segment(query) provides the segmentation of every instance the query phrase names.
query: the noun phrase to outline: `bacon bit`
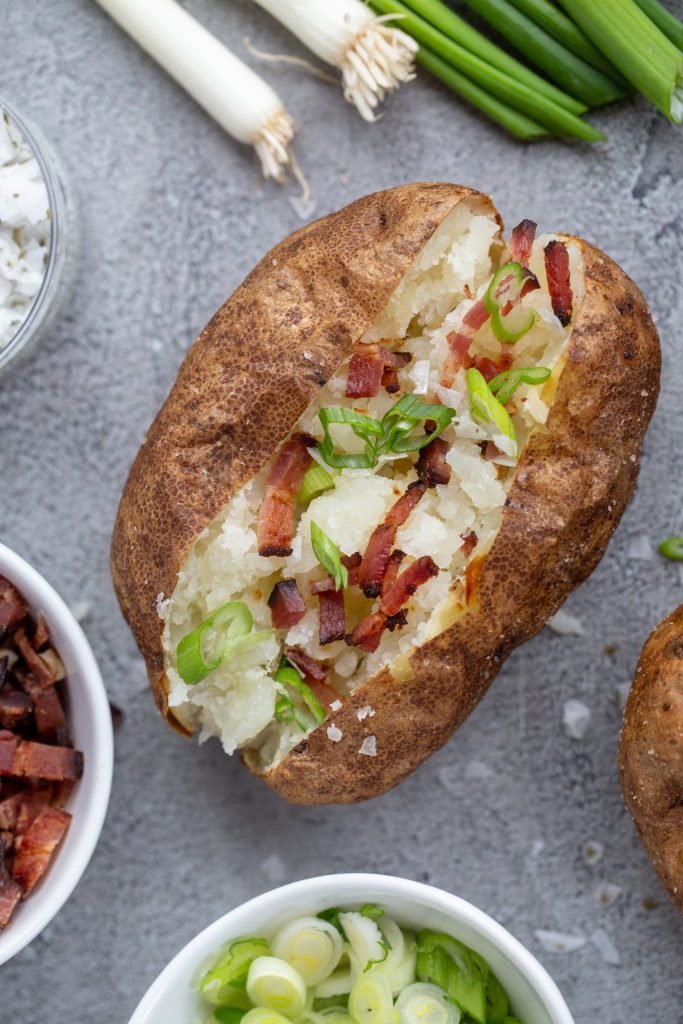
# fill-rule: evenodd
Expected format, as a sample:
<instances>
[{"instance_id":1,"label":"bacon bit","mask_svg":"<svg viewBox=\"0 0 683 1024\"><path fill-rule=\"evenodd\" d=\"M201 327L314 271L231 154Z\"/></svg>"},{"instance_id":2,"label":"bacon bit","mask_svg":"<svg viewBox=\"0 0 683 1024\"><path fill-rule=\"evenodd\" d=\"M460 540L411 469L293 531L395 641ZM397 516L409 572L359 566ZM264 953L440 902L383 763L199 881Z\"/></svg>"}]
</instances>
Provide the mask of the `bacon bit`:
<instances>
[{"instance_id":1,"label":"bacon bit","mask_svg":"<svg viewBox=\"0 0 683 1024\"><path fill-rule=\"evenodd\" d=\"M27 616L29 611L28 607L15 587L4 577L0 576L0 631L12 629Z\"/></svg>"},{"instance_id":2,"label":"bacon bit","mask_svg":"<svg viewBox=\"0 0 683 1024\"><path fill-rule=\"evenodd\" d=\"M349 398L373 397L378 394L382 380L384 368L384 361L379 347L374 346L363 346L363 350L354 353L350 359L345 395Z\"/></svg>"},{"instance_id":3,"label":"bacon bit","mask_svg":"<svg viewBox=\"0 0 683 1024\"><path fill-rule=\"evenodd\" d=\"M438 574L439 570L430 556L421 556L409 565L397 578L393 585L381 597L381 610L388 617L398 614L418 588L430 579Z\"/></svg>"},{"instance_id":4,"label":"bacon bit","mask_svg":"<svg viewBox=\"0 0 683 1024\"><path fill-rule=\"evenodd\" d=\"M0 731L0 776L9 775L20 777L30 777L48 781L77 780L81 778L83 770L83 756L81 752L65 747L58 747L21 739L9 731Z\"/></svg>"},{"instance_id":5,"label":"bacon bit","mask_svg":"<svg viewBox=\"0 0 683 1024\"><path fill-rule=\"evenodd\" d=\"M420 451L417 464L417 470L419 478L429 487L433 487L439 484L444 485L449 483L451 476L451 468L445 460L450 446L443 438L437 437Z\"/></svg>"},{"instance_id":6,"label":"bacon bit","mask_svg":"<svg viewBox=\"0 0 683 1024\"><path fill-rule=\"evenodd\" d=\"M345 634L345 615L344 592L342 588L338 591L332 590L323 591L319 595L320 608L319 613L319 640L320 646L324 646L335 641L342 640Z\"/></svg>"},{"instance_id":7,"label":"bacon bit","mask_svg":"<svg viewBox=\"0 0 683 1024\"><path fill-rule=\"evenodd\" d=\"M391 555L382 582L382 594L385 594L393 585L398 575L401 563L405 557L405 553L396 548Z\"/></svg>"},{"instance_id":8,"label":"bacon bit","mask_svg":"<svg viewBox=\"0 0 683 1024\"><path fill-rule=\"evenodd\" d=\"M395 394L400 390L400 386L397 373L395 369L391 367L386 367L383 371L381 379L381 386L390 394Z\"/></svg>"},{"instance_id":9,"label":"bacon bit","mask_svg":"<svg viewBox=\"0 0 683 1024\"><path fill-rule=\"evenodd\" d=\"M544 247L544 258L550 296L553 310L564 328L569 324L572 314L573 299L570 276L569 254L566 246L561 240L552 240Z\"/></svg>"},{"instance_id":10,"label":"bacon bit","mask_svg":"<svg viewBox=\"0 0 683 1024\"><path fill-rule=\"evenodd\" d=\"M24 792L19 792L0 801L0 831L9 830L14 832L18 818L20 806L22 800L24 796Z\"/></svg>"},{"instance_id":11,"label":"bacon bit","mask_svg":"<svg viewBox=\"0 0 683 1024\"><path fill-rule=\"evenodd\" d=\"M38 612L36 618L36 625L32 640L33 647L37 651L46 646L49 641L49 633L42 612Z\"/></svg>"},{"instance_id":12,"label":"bacon bit","mask_svg":"<svg viewBox=\"0 0 683 1024\"><path fill-rule=\"evenodd\" d=\"M398 528L406 522L410 514L419 502L427 489L427 485L419 480L411 484L389 511L383 522L373 531L361 564L358 582L366 597L376 597L380 594L382 582L395 542Z\"/></svg>"},{"instance_id":13,"label":"bacon bit","mask_svg":"<svg viewBox=\"0 0 683 1024\"><path fill-rule=\"evenodd\" d=\"M34 650L23 629L19 627L14 634L14 639L24 661L38 684L51 687L59 678L59 673L39 654Z\"/></svg>"},{"instance_id":14,"label":"bacon bit","mask_svg":"<svg viewBox=\"0 0 683 1024\"><path fill-rule=\"evenodd\" d=\"M447 336L447 340L449 347L448 366L453 375L461 368L468 369L473 365L473 359L468 355L472 340L472 335L452 331Z\"/></svg>"},{"instance_id":15,"label":"bacon bit","mask_svg":"<svg viewBox=\"0 0 683 1024\"><path fill-rule=\"evenodd\" d=\"M306 605L294 579L285 579L275 584L267 603L271 610L271 619L274 629L288 629L300 622L306 612Z\"/></svg>"},{"instance_id":16,"label":"bacon bit","mask_svg":"<svg viewBox=\"0 0 683 1024\"><path fill-rule=\"evenodd\" d=\"M412 357L409 352L394 351L386 349L382 349L382 355L384 366L389 368L400 369L406 367L410 362Z\"/></svg>"},{"instance_id":17,"label":"bacon bit","mask_svg":"<svg viewBox=\"0 0 683 1024\"><path fill-rule=\"evenodd\" d=\"M520 299L525 297L528 294L536 290L540 289L541 285L535 274L527 268L525 268L523 276L524 280L520 293Z\"/></svg>"},{"instance_id":18,"label":"bacon bit","mask_svg":"<svg viewBox=\"0 0 683 1024\"><path fill-rule=\"evenodd\" d=\"M347 569L350 572L359 568L363 559L359 552L355 552L350 555L340 555L340 561Z\"/></svg>"},{"instance_id":19,"label":"bacon bit","mask_svg":"<svg viewBox=\"0 0 683 1024\"><path fill-rule=\"evenodd\" d=\"M463 542L460 549L462 552L465 558L468 558L478 543L478 538L476 532L470 530L460 536Z\"/></svg>"},{"instance_id":20,"label":"bacon bit","mask_svg":"<svg viewBox=\"0 0 683 1024\"><path fill-rule=\"evenodd\" d=\"M66 811L53 807L46 807L41 812L29 829L18 842L12 870L13 879L23 888L25 895L29 894L47 869L56 849L66 833L71 821L71 815Z\"/></svg>"},{"instance_id":21,"label":"bacon bit","mask_svg":"<svg viewBox=\"0 0 683 1024\"><path fill-rule=\"evenodd\" d=\"M38 735L41 740L61 746L66 746L68 742L68 729L62 705L54 686L46 687L40 686L29 676L23 683L24 688L33 704L34 716Z\"/></svg>"},{"instance_id":22,"label":"bacon bit","mask_svg":"<svg viewBox=\"0 0 683 1024\"><path fill-rule=\"evenodd\" d=\"M0 877L0 930L2 930L9 922L18 904L22 900L23 892L19 884L14 880Z\"/></svg>"},{"instance_id":23,"label":"bacon bit","mask_svg":"<svg viewBox=\"0 0 683 1024\"><path fill-rule=\"evenodd\" d=\"M511 353L504 351L496 362L486 357L478 356L474 357L474 365L488 382L500 373L504 372L510 368L513 362L513 357Z\"/></svg>"},{"instance_id":24,"label":"bacon bit","mask_svg":"<svg viewBox=\"0 0 683 1024\"><path fill-rule=\"evenodd\" d=\"M367 616L356 626L348 639L348 643L353 646L359 646L370 653L375 651L379 645L382 635L387 624L387 616L380 612L376 612Z\"/></svg>"},{"instance_id":25,"label":"bacon bit","mask_svg":"<svg viewBox=\"0 0 683 1024\"><path fill-rule=\"evenodd\" d=\"M296 647L285 647L284 652L285 658L294 666L299 670L309 684L313 682L324 682L327 675L327 665L316 661L303 651Z\"/></svg>"},{"instance_id":26,"label":"bacon bit","mask_svg":"<svg viewBox=\"0 0 683 1024\"><path fill-rule=\"evenodd\" d=\"M331 591L336 590L336 584L333 577L329 576L319 581L312 581L308 584L311 595L317 595ZM355 568L348 570L348 587L358 585L359 569Z\"/></svg>"},{"instance_id":27,"label":"bacon bit","mask_svg":"<svg viewBox=\"0 0 683 1024\"><path fill-rule=\"evenodd\" d=\"M524 219L513 229L509 244L510 260L520 263L523 267L527 267L531 254L536 234L537 224L529 219Z\"/></svg>"},{"instance_id":28,"label":"bacon bit","mask_svg":"<svg viewBox=\"0 0 683 1024\"><path fill-rule=\"evenodd\" d=\"M295 498L304 476L312 461L308 448L315 444L314 440L305 434L296 433L285 443L278 454L266 480L264 500L259 511L257 535L258 551L260 555L284 557L292 553L291 541L294 535Z\"/></svg>"},{"instance_id":29,"label":"bacon bit","mask_svg":"<svg viewBox=\"0 0 683 1024\"><path fill-rule=\"evenodd\" d=\"M0 693L0 727L7 729L13 729L23 720L29 715L32 709L32 703L28 696L20 691L12 690L6 690Z\"/></svg>"},{"instance_id":30,"label":"bacon bit","mask_svg":"<svg viewBox=\"0 0 683 1024\"><path fill-rule=\"evenodd\" d=\"M16 802L16 810L14 824L10 827L17 836L25 833L42 810L52 801L52 787L44 787L39 789L27 791L25 790L15 795Z\"/></svg>"}]
</instances>

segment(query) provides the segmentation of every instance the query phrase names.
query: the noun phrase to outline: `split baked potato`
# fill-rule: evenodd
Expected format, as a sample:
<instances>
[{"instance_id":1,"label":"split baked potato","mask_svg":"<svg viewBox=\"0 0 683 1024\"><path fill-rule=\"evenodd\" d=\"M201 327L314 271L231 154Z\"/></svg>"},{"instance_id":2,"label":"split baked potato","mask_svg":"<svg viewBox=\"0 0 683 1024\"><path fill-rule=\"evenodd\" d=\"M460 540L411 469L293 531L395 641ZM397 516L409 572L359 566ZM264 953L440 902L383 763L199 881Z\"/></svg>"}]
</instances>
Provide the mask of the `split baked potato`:
<instances>
[{"instance_id":1,"label":"split baked potato","mask_svg":"<svg viewBox=\"0 0 683 1024\"><path fill-rule=\"evenodd\" d=\"M387 791L441 746L474 708L511 650L537 632L598 563L635 487L641 443L659 392L660 350L655 327L639 290L609 258L579 238L537 235L532 221L521 222L505 245L500 218L488 196L451 184L412 184L371 195L296 232L267 254L195 341L132 467L115 524L111 562L118 598L146 661L156 701L169 722L187 733L215 736L288 801L313 804L361 801Z\"/></svg>"},{"instance_id":2,"label":"split baked potato","mask_svg":"<svg viewBox=\"0 0 683 1024\"><path fill-rule=\"evenodd\" d=\"M655 869L676 907L683 912L683 605L652 631L644 646L626 705L619 750L619 767L624 798Z\"/></svg>"}]
</instances>

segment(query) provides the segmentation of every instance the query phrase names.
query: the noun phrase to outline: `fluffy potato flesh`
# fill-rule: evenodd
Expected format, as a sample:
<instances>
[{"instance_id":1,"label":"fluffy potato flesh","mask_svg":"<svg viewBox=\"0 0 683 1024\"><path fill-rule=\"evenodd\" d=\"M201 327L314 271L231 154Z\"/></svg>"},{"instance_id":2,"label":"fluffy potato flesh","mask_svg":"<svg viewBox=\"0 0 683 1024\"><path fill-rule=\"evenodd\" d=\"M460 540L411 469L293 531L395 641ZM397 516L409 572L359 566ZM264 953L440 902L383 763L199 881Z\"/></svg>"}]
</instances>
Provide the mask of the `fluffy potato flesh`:
<instances>
[{"instance_id":1,"label":"fluffy potato flesh","mask_svg":"<svg viewBox=\"0 0 683 1024\"><path fill-rule=\"evenodd\" d=\"M448 482L429 487L396 534L395 545L405 556L400 569L429 556L438 571L413 592L402 611L403 624L384 630L373 652L341 639L321 646L319 599L310 586L326 576L311 546L311 523L315 523L346 557L365 553L370 537L400 496L417 478L418 453L384 455L370 468L331 468L315 447L310 453L332 476L335 487L296 508L296 526L289 556L263 556L258 553L257 525L271 463L235 496L198 538L180 571L173 595L158 608L165 623L163 638L169 707L184 726L204 738L218 736L227 753L247 748L251 762L265 773L277 765L306 735L296 723L279 721L274 712L283 687L273 679L285 647L294 647L327 668L323 704L343 701L374 674L445 630L466 604L468 575L490 548L502 523L502 511L522 452L534 432L543 431L572 327L584 296L583 268L579 247L568 241L573 317L564 326L552 310L543 252L551 236L536 238L527 264L541 285L523 297L521 307L537 312L533 326L514 344L500 342L488 320L474 332L470 347L453 360L453 338L464 331L467 315L487 291L494 271L508 260L497 223L476 196L459 203L434 233L358 346L359 353L370 345L405 354L405 365L397 371L398 392L381 387L374 397L347 398L348 358L320 392L292 430L322 440L320 408L345 406L379 421L405 394L455 410L455 416L440 436L447 445ZM259 644L224 661L196 685L186 685L177 670L177 644L227 601L244 601L253 615L255 631L272 627L268 599L276 583L293 579L307 607L301 620L287 630L275 630ZM518 443L473 412L466 371L473 365L487 375L509 369L547 367L551 376L541 385L521 383L507 405ZM345 624L347 635L380 605L352 585L345 591ZM342 424L332 429L335 444L346 452L362 451L363 441Z\"/></svg>"}]
</instances>

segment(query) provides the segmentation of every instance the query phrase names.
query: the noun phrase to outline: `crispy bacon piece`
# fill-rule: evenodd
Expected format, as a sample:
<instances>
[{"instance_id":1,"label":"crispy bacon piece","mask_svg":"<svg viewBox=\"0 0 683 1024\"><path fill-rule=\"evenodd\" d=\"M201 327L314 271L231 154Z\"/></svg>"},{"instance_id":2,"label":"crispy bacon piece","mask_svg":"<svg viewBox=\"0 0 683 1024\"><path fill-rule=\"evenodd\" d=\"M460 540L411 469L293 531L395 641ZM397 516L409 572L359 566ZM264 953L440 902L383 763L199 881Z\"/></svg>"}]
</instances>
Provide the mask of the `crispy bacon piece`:
<instances>
[{"instance_id":1,"label":"crispy bacon piece","mask_svg":"<svg viewBox=\"0 0 683 1024\"><path fill-rule=\"evenodd\" d=\"M271 616L272 624L275 629L288 629L298 623L304 616L306 612L306 605L294 579L286 579L276 583L268 599L268 604L271 610Z\"/></svg>"},{"instance_id":2,"label":"crispy bacon piece","mask_svg":"<svg viewBox=\"0 0 683 1024\"><path fill-rule=\"evenodd\" d=\"M513 229L509 244L509 252L511 261L519 262L523 267L527 266L530 258L532 249L536 234L537 224L529 219L524 219Z\"/></svg>"},{"instance_id":3,"label":"crispy bacon piece","mask_svg":"<svg viewBox=\"0 0 683 1024\"><path fill-rule=\"evenodd\" d=\"M0 877L0 930L7 926L18 904L22 900L23 892L21 886L12 879Z\"/></svg>"},{"instance_id":4,"label":"crispy bacon piece","mask_svg":"<svg viewBox=\"0 0 683 1024\"><path fill-rule=\"evenodd\" d=\"M570 277L569 254L566 246L562 241L554 239L549 242L544 249L544 258L550 296L553 310L564 328L568 325L572 317L573 299Z\"/></svg>"},{"instance_id":5,"label":"crispy bacon piece","mask_svg":"<svg viewBox=\"0 0 683 1024\"><path fill-rule=\"evenodd\" d=\"M332 589L319 592L319 642L321 646L343 639L345 634L345 616L344 589L336 590Z\"/></svg>"},{"instance_id":6,"label":"crispy bacon piece","mask_svg":"<svg viewBox=\"0 0 683 1024\"><path fill-rule=\"evenodd\" d=\"M383 579L395 542L398 528L406 522L410 514L420 501L428 486L420 480L410 485L389 511L383 522L373 531L361 563L358 582L366 597L377 597L380 593Z\"/></svg>"},{"instance_id":7,"label":"crispy bacon piece","mask_svg":"<svg viewBox=\"0 0 683 1024\"><path fill-rule=\"evenodd\" d=\"M510 368L513 362L513 357L511 353L507 352L503 352L497 362L485 357L477 355L474 359L474 365L480 372L487 382L491 380L500 373L504 372Z\"/></svg>"},{"instance_id":8,"label":"crispy bacon piece","mask_svg":"<svg viewBox=\"0 0 683 1024\"><path fill-rule=\"evenodd\" d=\"M50 638L46 623L42 612L38 612L36 618L36 624L32 639L32 644L35 650L39 651L48 644Z\"/></svg>"},{"instance_id":9,"label":"crispy bacon piece","mask_svg":"<svg viewBox=\"0 0 683 1024\"><path fill-rule=\"evenodd\" d=\"M391 367L386 367L383 371L381 381L381 386L390 394L395 394L400 390L400 386L398 378L397 371Z\"/></svg>"},{"instance_id":10,"label":"crispy bacon piece","mask_svg":"<svg viewBox=\"0 0 683 1024\"><path fill-rule=\"evenodd\" d=\"M444 368L442 380L446 386L450 386L456 373L461 369L469 369L473 364L473 360L469 355L469 349L476 333L490 319L490 315L481 298L468 311L464 318L460 331L456 332L450 332L447 336L449 352Z\"/></svg>"},{"instance_id":11,"label":"crispy bacon piece","mask_svg":"<svg viewBox=\"0 0 683 1024\"><path fill-rule=\"evenodd\" d=\"M430 556L420 556L401 572L391 587L382 593L381 604L381 611L389 618L398 614L418 588L430 579L438 574L439 570Z\"/></svg>"},{"instance_id":12,"label":"crispy bacon piece","mask_svg":"<svg viewBox=\"0 0 683 1024\"><path fill-rule=\"evenodd\" d=\"M24 619L28 614L29 608L15 587L4 577L0 576L0 632L11 629Z\"/></svg>"},{"instance_id":13,"label":"crispy bacon piece","mask_svg":"<svg viewBox=\"0 0 683 1024\"><path fill-rule=\"evenodd\" d=\"M16 851L12 871L13 878L23 889L25 894L30 893L47 869L56 849L66 833L71 821L71 815L64 810L54 807L46 807L40 813L28 830L16 844Z\"/></svg>"},{"instance_id":14,"label":"crispy bacon piece","mask_svg":"<svg viewBox=\"0 0 683 1024\"><path fill-rule=\"evenodd\" d=\"M364 345L362 349L352 355L349 365L345 397L352 398L372 397L378 394L381 385L384 368L384 362L381 351L377 345Z\"/></svg>"},{"instance_id":15,"label":"crispy bacon piece","mask_svg":"<svg viewBox=\"0 0 683 1024\"><path fill-rule=\"evenodd\" d=\"M399 549L395 549L390 556L382 582L382 594L386 593L393 585L398 575L402 561L405 557L405 553Z\"/></svg>"},{"instance_id":16,"label":"crispy bacon piece","mask_svg":"<svg viewBox=\"0 0 683 1024\"><path fill-rule=\"evenodd\" d=\"M21 835L27 830L38 815L51 801L53 795L51 786L34 789L21 790L0 802L0 829L6 829L16 835Z\"/></svg>"},{"instance_id":17,"label":"crispy bacon piece","mask_svg":"<svg viewBox=\"0 0 683 1024\"><path fill-rule=\"evenodd\" d=\"M63 746L68 744L68 729L64 712L59 696L54 686L41 686L31 676L27 676L22 684L32 702L37 733L41 740Z\"/></svg>"},{"instance_id":18,"label":"crispy bacon piece","mask_svg":"<svg viewBox=\"0 0 683 1024\"><path fill-rule=\"evenodd\" d=\"M442 437L436 437L420 451L417 464L417 470L419 478L429 487L433 487L439 484L443 485L449 483L451 476L451 468L445 460L450 446Z\"/></svg>"},{"instance_id":19,"label":"crispy bacon piece","mask_svg":"<svg viewBox=\"0 0 683 1024\"><path fill-rule=\"evenodd\" d=\"M83 775L83 754L70 748L53 746L21 739L5 729L0 734L0 776L7 775L22 777L30 777L48 781L77 780Z\"/></svg>"},{"instance_id":20,"label":"crispy bacon piece","mask_svg":"<svg viewBox=\"0 0 683 1024\"><path fill-rule=\"evenodd\" d=\"M0 728L13 729L30 714L32 707L32 702L26 694L16 690L5 690L0 693Z\"/></svg>"},{"instance_id":21,"label":"crispy bacon piece","mask_svg":"<svg viewBox=\"0 0 683 1024\"><path fill-rule=\"evenodd\" d=\"M308 683L317 682L324 682L327 675L327 666L323 663L317 662L303 651L296 647L285 647L284 651L284 655L287 660L298 669Z\"/></svg>"},{"instance_id":22,"label":"crispy bacon piece","mask_svg":"<svg viewBox=\"0 0 683 1024\"><path fill-rule=\"evenodd\" d=\"M348 640L349 644L355 646L359 646L370 653L375 651L379 645L382 635L387 624L387 618L382 612L375 612L365 617L354 629Z\"/></svg>"},{"instance_id":23,"label":"crispy bacon piece","mask_svg":"<svg viewBox=\"0 0 683 1024\"><path fill-rule=\"evenodd\" d=\"M291 543L294 535L295 498L304 476L312 461L308 448L316 442L303 433L296 433L283 446L278 454L266 480L264 500L259 511L257 534L258 551L261 556L277 556L284 557L292 553Z\"/></svg>"},{"instance_id":24,"label":"crispy bacon piece","mask_svg":"<svg viewBox=\"0 0 683 1024\"><path fill-rule=\"evenodd\" d=\"M360 553L356 552L349 556L341 555L340 558L341 563L346 567L348 574L348 586L354 586L358 584L359 569L362 560ZM335 581L332 576L328 576L323 579L318 581L311 581L309 584L310 593L314 595L335 589Z\"/></svg>"},{"instance_id":25,"label":"crispy bacon piece","mask_svg":"<svg viewBox=\"0 0 683 1024\"><path fill-rule=\"evenodd\" d=\"M58 659L56 665L52 659L47 659L35 651L23 629L19 627L14 634L14 639L23 659L36 682L44 686L52 686L59 678L63 678L63 667Z\"/></svg>"},{"instance_id":26,"label":"crispy bacon piece","mask_svg":"<svg viewBox=\"0 0 683 1024\"><path fill-rule=\"evenodd\" d=\"M470 530L460 536L463 542L460 549L462 552L465 558L468 558L476 546L478 539L477 534L473 531Z\"/></svg>"}]
</instances>

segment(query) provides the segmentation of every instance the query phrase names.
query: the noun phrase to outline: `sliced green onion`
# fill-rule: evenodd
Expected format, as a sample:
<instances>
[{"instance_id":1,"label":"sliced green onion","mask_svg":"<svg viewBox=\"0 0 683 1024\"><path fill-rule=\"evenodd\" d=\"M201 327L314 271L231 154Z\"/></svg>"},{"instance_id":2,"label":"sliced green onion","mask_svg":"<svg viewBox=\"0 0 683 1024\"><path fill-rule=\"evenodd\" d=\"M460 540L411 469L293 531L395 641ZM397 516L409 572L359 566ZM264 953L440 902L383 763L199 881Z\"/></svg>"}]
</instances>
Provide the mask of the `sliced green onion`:
<instances>
[{"instance_id":1,"label":"sliced green onion","mask_svg":"<svg viewBox=\"0 0 683 1024\"><path fill-rule=\"evenodd\" d=\"M324 468L317 463L314 462L305 474L300 488L297 494L297 500L302 504L307 504L314 498L327 491L334 488L335 485L334 480Z\"/></svg>"},{"instance_id":2,"label":"sliced green onion","mask_svg":"<svg viewBox=\"0 0 683 1024\"><path fill-rule=\"evenodd\" d=\"M399 1024L459 1024L460 1014L458 1009L448 998L442 989L435 984L423 982L417 982L406 987L399 995L396 1004L399 1017Z\"/></svg>"},{"instance_id":3,"label":"sliced green onion","mask_svg":"<svg viewBox=\"0 0 683 1024\"><path fill-rule=\"evenodd\" d=\"M290 964L301 976L307 986L314 986L329 977L337 966L342 956L343 946L339 931L330 923L315 917L303 917L290 922L280 929L271 942L271 948L274 955Z\"/></svg>"},{"instance_id":4,"label":"sliced green onion","mask_svg":"<svg viewBox=\"0 0 683 1024\"><path fill-rule=\"evenodd\" d=\"M328 977L315 986L314 995L314 1008L319 1009L331 1004L337 1004L342 1001L347 1002L343 997L347 997L353 983L353 979L350 967L342 967L335 971Z\"/></svg>"},{"instance_id":5,"label":"sliced green onion","mask_svg":"<svg viewBox=\"0 0 683 1024\"><path fill-rule=\"evenodd\" d=\"M261 956L254 960L249 969L246 984L247 994L256 1006L274 1010L292 1020L301 1014L306 1004L307 991L304 979L292 966L283 960L272 956Z\"/></svg>"},{"instance_id":6,"label":"sliced green onion","mask_svg":"<svg viewBox=\"0 0 683 1024\"><path fill-rule=\"evenodd\" d=\"M250 965L256 958L269 953L268 942L263 938L244 938L231 943L226 951L220 958L213 968L206 972L201 979L199 989L203 997L215 1004L239 1005L244 999L244 990ZM237 992L243 998L236 1002ZM248 1006L248 1002L242 1005Z\"/></svg>"},{"instance_id":7,"label":"sliced green onion","mask_svg":"<svg viewBox=\"0 0 683 1024\"><path fill-rule=\"evenodd\" d=\"M416 56L416 62L425 68L454 92L462 97L514 136L524 141L536 141L550 136L548 130L490 94L458 72L448 63L425 47L421 46Z\"/></svg>"},{"instance_id":8,"label":"sliced green onion","mask_svg":"<svg viewBox=\"0 0 683 1024\"><path fill-rule=\"evenodd\" d=\"M416 981L416 945L414 936L410 933L404 931L390 918L383 916L379 921L379 926L383 936L390 948L386 959L373 969L382 972L387 978L393 995L397 996L405 987Z\"/></svg>"},{"instance_id":9,"label":"sliced green onion","mask_svg":"<svg viewBox=\"0 0 683 1024\"><path fill-rule=\"evenodd\" d=\"M386 13L402 14L402 27L421 44L437 54L458 70L492 94L560 136L578 138L587 141L599 141L605 137L598 131L562 106L549 99L532 88L517 81L473 54L409 10L400 0L372 0L374 7Z\"/></svg>"},{"instance_id":10,"label":"sliced green onion","mask_svg":"<svg viewBox=\"0 0 683 1024\"><path fill-rule=\"evenodd\" d=\"M451 39L490 65L497 68L519 82L526 85L572 112L579 115L588 109L585 105L562 91L517 60L489 40L460 17L441 0L405 0L405 5Z\"/></svg>"},{"instance_id":11,"label":"sliced green onion","mask_svg":"<svg viewBox=\"0 0 683 1024\"><path fill-rule=\"evenodd\" d=\"M509 438L512 442L512 450L509 454L516 458L517 450L517 444L515 427L506 409L492 393L483 375L475 368L467 369L466 376L472 418L484 426L489 428L493 427L501 434Z\"/></svg>"},{"instance_id":12,"label":"sliced green onion","mask_svg":"<svg viewBox=\"0 0 683 1024\"><path fill-rule=\"evenodd\" d=\"M187 685L195 685L217 668L223 660L228 659L269 637L273 630L252 633L253 617L245 602L232 601L223 605L180 641L176 651L176 664L179 675Z\"/></svg>"},{"instance_id":13,"label":"sliced green onion","mask_svg":"<svg viewBox=\"0 0 683 1024\"><path fill-rule=\"evenodd\" d=\"M564 90L577 98L591 108L604 105L625 96L622 87L595 68L578 57L518 10L507 0L466 0L467 4L530 60L539 67ZM570 0L573 13L574 0ZM587 0L592 4L596 0Z\"/></svg>"},{"instance_id":14,"label":"sliced green onion","mask_svg":"<svg viewBox=\"0 0 683 1024\"><path fill-rule=\"evenodd\" d=\"M628 85L619 72L571 19L548 0L509 0L514 6L566 47L589 64L605 73L609 77L628 88Z\"/></svg>"},{"instance_id":15,"label":"sliced green onion","mask_svg":"<svg viewBox=\"0 0 683 1024\"><path fill-rule=\"evenodd\" d=\"M367 974L361 974L351 990L349 997L349 1011L356 1024L392 1024L394 1011L392 994L387 979L380 972L371 972Z\"/></svg>"},{"instance_id":16,"label":"sliced green onion","mask_svg":"<svg viewBox=\"0 0 683 1024\"><path fill-rule=\"evenodd\" d=\"M374 920L381 918L385 912L383 908L377 904L372 903L368 903L359 908L359 913L364 916Z\"/></svg>"},{"instance_id":17,"label":"sliced green onion","mask_svg":"<svg viewBox=\"0 0 683 1024\"><path fill-rule=\"evenodd\" d=\"M293 718L305 732L314 725L322 723L325 719L326 715L322 705L310 687L304 681L296 669L285 664L280 666L274 676L274 680L285 688L289 688L301 697L301 701L313 717L313 723L306 716L301 718L300 713L293 701L289 698L294 710ZM281 717L281 721L290 720Z\"/></svg>"},{"instance_id":18,"label":"sliced green onion","mask_svg":"<svg viewBox=\"0 0 683 1024\"><path fill-rule=\"evenodd\" d=\"M239 1024L248 1011L240 1008L227 1006L223 1006L215 1008L209 1020L210 1024L214 1022L217 1024Z\"/></svg>"},{"instance_id":19,"label":"sliced green onion","mask_svg":"<svg viewBox=\"0 0 683 1024\"><path fill-rule=\"evenodd\" d=\"M658 549L659 553L665 557L674 560L683 560L683 537L670 537L659 544Z\"/></svg>"},{"instance_id":20,"label":"sliced green onion","mask_svg":"<svg viewBox=\"0 0 683 1024\"><path fill-rule=\"evenodd\" d=\"M657 0L636 0L637 4L664 34L677 46L679 50L683 50L683 23L677 18Z\"/></svg>"},{"instance_id":21,"label":"sliced green onion","mask_svg":"<svg viewBox=\"0 0 683 1024\"><path fill-rule=\"evenodd\" d=\"M334 579L336 592L348 586L348 570L341 562L341 554L339 549L314 521L311 521L310 527L311 531L311 543L314 554L320 563Z\"/></svg>"},{"instance_id":22,"label":"sliced green onion","mask_svg":"<svg viewBox=\"0 0 683 1024\"><path fill-rule=\"evenodd\" d=\"M343 929L339 917L341 910L333 907L319 912L316 916L322 920L327 921L333 925L342 935L343 933Z\"/></svg>"},{"instance_id":23,"label":"sliced green onion","mask_svg":"<svg viewBox=\"0 0 683 1024\"><path fill-rule=\"evenodd\" d=\"M508 996L503 987L493 973L489 973L486 983L487 1024L502 1024L508 1016L509 1006Z\"/></svg>"},{"instance_id":24,"label":"sliced green onion","mask_svg":"<svg viewBox=\"0 0 683 1024\"><path fill-rule=\"evenodd\" d=\"M537 319L537 313L533 308L516 305L506 315L501 311L509 301L515 301L520 294L524 281L524 268L518 262L510 262L501 267L494 275L483 299L484 304L491 317L491 327L496 338L502 342L512 344L521 339L533 326Z\"/></svg>"},{"instance_id":25,"label":"sliced green onion","mask_svg":"<svg viewBox=\"0 0 683 1024\"><path fill-rule=\"evenodd\" d=\"M389 952L389 945L375 920L365 916L357 911L340 913L339 919L345 935L349 943L349 957L352 969L358 973L367 972L372 967L385 961Z\"/></svg>"},{"instance_id":26,"label":"sliced green onion","mask_svg":"<svg viewBox=\"0 0 683 1024\"><path fill-rule=\"evenodd\" d=\"M502 405L506 405L519 386L523 383L531 385L541 385L551 377L551 369L544 367L531 367L508 370L499 374L488 382L488 387Z\"/></svg>"},{"instance_id":27,"label":"sliced green onion","mask_svg":"<svg viewBox=\"0 0 683 1024\"><path fill-rule=\"evenodd\" d=\"M252 1009L248 1012L242 1020L242 1024L292 1024L287 1017L275 1010L265 1007L258 1006Z\"/></svg>"},{"instance_id":28,"label":"sliced green onion","mask_svg":"<svg viewBox=\"0 0 683 1024\"><path fill-rule=\"evenodd\" d=\"M683 54L633 0L566 0L559 1L573 19L624 75L658 109L676 124L683 123Z\"/></svg>"},{"instance_id":29,"label":"sliced green onion","mask_svg":"<svg viewBox=\"0 0 683 1024\"><path fill-rule=\"evenodd\" d=\"M485 985L489 972L488 965L484 959L459 941L445 934L424 930L418 934L417 975L420 980L438 985L459 1008L480 1024L486 1024L486 994Z\"/></svg>"},{"instance_id":30,"label":"sliced green onion","mask_svg":"<svg viewBox=\"0 0 683 1024\"><path fill-rule=\"evenodd\" d=\"M334 468L372 468L376 463L375 451L371 438L382 434L382 427L379 421L348 407L322 407L318 413L324 432L323 440L317 447L327 464ZM355 434L365 440L365 448L363 453L341 454L336 452L329 428L331 424L347 424Z\"/></svg>"}]
</instances>

